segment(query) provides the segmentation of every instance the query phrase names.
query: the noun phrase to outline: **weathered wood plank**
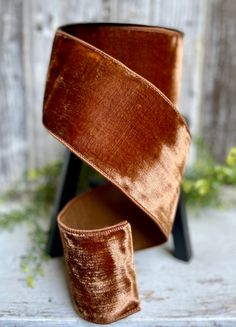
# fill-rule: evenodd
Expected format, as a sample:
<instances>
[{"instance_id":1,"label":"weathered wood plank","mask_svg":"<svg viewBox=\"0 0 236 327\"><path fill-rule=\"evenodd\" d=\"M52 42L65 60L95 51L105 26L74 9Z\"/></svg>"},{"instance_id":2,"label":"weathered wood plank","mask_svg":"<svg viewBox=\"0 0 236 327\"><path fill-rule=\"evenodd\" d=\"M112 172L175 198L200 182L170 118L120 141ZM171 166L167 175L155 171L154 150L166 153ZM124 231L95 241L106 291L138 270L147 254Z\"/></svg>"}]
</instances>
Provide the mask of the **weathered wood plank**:
<instances>
[{"instance_id":1,"label":"weathered wood plank","mask_svg":"<svg viewBox=\"0 0 236 327\"><path fill-rule=\"evenodd\" d=\"M1 119L0 130L0 191L7 187L9 183L11 183L21 176L26 167L27 157L27 136L26 123L25 119L26 115L24 89L23 61L22 36L23 17L22 12L23 0L10 1L6 0L1 0L0 3L0 87L0 115Z\"/></svg>"},{"instance_id":2,"label":"weathered wood plank","mask_svg":"<svg viewBox=\"0 0 236 327\"><path fill-rule=\"evenodd\" d=\"M146 24L150 24L150 10L151 12L153 6L152 5L150 0L133 0L129 1L123 0L118 0L117 3L116 10L117 8L116 15L116 20L121 23L127 23Z\"/></svg>"},{"instance_id":3,"label":"weathered wood plank","mask_svg":"<svg viewBox=\"0 0 236 327\"><path fill-rule=\"evenodd\" d=\"M27 91L28 103L27 114L29 123L28 128L30 137L29 140L29 158L28 167L34 167L41 166L53 160L60 158L64 147L52 138L47 132L42 125L42 106L44 87L53 38L56 28L61 25L68 23L84 21L94 21L99 20L101 11L101 1L74 1L76 0L64 1L53 0L47 1L36 0L34 1L25 2L26 28L28 35L25 33L26 42L28 42L27 48L30 52L24 56L29 59L29 70L26 77L29 79Z\"/></svg>"},{"instance_id":4,"label":"weathered wood plank","mask_svg":"<svg viewBox=\"0 0 236 327\"><path fill-rule=\"evenodd\" d=\"M207 1L203 0L197 1L182 0L180 1L167 0L163 1L153 1L153 7L151 13L151 23L172 28L181 30L184 34L184 52L182 76L182 82L180 111L189 118L192 134L198 134L200 119L199 113L202 93L202 70L204 55L205 31L205 24L207 12Z\"/></svg>"},{"instance_id":5,"label":"weathered wood plank","mask_svg":"<svg viewBox=\"0 0 236 327\"><path fill-rule=\"evenodd\" d=\"M150 327L215 327L236 327L236 285L235 281L236 261L236 243L235 232L236 226L235 211L204 210L189 221L192 234L195 253L191 262L185 263L175 259L171 254L171 243L136 252L135 257L135 263L141 300L141 311L111 325L113 326ZM25 284L24 276L19 267L20 257L28 246L27 227L17 228L13 233L0 232L0 260L1 264L0 275L1 280L0 287L0 326L17 327L33 326L48 327L61 326L65 327L84 326L94 326L81 319L75 312L72 305L66 281L65 265L62 259L52 259L48 261L45 271L45 277L38 279L35 289L29 289Z\"/></svg>"},{"instance_id":6,"label":"weathered wood plank","mask_svg":"<svg viewBox=\"0 0 236 327\"><path fill-rule=\"evenodd\" d=\"M210 0L209 23L207 30L207 40L206 63L204 73L204 93L202 111L202 131L205 141L216 158L222 162L229 148L236 145L236 103L235 99L236 85L236 45L235 41L236 25L236 1L232 0Z\"/></svg>"},{"instance_id":7,"label":"weathered wood plank","mask_svg":"<svg viewBox=\"0 0 236 327\"><path fill-rule=\"evenodd\" d=\"M205 139L217 158L221 159L229 147L236 144L234 97L236 75L234 34L236 29L235 17L236 11L236 2L232 0L201 0L197 1L181 0L177 1L169 0L70 0L66 1L54 0L0 0L0 40L1 44L0 53L1 60L0 75L0 111L1 115L0 142L1 147L0 158L0 191L22 174L23 170L43 165L62 156L63 147L48 134L41 124L42 101L47 68L55 29L60 25L72 22L110 21L115 22L149 24L166 26L182 30L185 34L185 40L181 110L184 114L189 116L193 134L198 134L201 127ZM206 57L206 66L203 65ZM207 34L207 47L205 40Z\"/></svg>"}]
</instances>

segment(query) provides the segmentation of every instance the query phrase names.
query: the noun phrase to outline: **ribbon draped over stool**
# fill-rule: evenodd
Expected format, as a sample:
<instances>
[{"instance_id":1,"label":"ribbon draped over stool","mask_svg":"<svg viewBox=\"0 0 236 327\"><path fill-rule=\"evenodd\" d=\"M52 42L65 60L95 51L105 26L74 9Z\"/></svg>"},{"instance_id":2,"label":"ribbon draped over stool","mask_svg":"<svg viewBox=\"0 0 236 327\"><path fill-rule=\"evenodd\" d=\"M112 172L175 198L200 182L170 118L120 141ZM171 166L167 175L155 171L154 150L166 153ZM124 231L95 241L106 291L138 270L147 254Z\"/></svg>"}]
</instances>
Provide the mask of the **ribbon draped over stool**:
<instances>
[{"instance_id":1,"label":"ribbon draped over stool","mask_svg":"<svg viewBox=\"0 0 236 327\"><path fill-rule=\"evenodd\" d=\"M157 27L111 24L77 24L60 27L56 32L49 67L45 92L43 112L43 123L50 133L80 158L101 174L110 182L106 185L98 187L78 196L68 203L59 215L58 220L68 271L70 288L74 305L79 314L85 319L97 323L109 323L122 318L140 309L138 292L133 261L133 250L142 249L165 242L171 232L191 137L187 125L177 109L179 98L183 43L183 35L178 31Z\"/></svg>"}]
</instances>

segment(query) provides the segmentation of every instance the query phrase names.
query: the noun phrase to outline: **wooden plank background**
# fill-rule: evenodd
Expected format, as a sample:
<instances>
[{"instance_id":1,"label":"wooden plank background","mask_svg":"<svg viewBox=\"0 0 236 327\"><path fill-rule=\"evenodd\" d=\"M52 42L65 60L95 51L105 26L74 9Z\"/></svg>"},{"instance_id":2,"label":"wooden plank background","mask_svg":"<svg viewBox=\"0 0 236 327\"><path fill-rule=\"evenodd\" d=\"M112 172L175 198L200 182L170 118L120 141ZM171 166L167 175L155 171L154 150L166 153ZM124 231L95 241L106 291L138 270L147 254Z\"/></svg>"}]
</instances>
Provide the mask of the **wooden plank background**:
<instances>
[{"instance_id":1,"label":"wooden plank background","mask_svg":"<svg viewBox=\"0 0 236 327\"><path fill-rule=\"evenodd\" d=\"M59 25L75 22L125 22L167 26L182 30L185 34L185 46L182 90L181 111L190 118L191 128L194 135L198 134L202 135L211 148L215 156L221 160L227 149L236 144L234 99L236 75L236 55L235 32L236 0L230 0L117 0L0 0L0 115L1 119L0 132L0 192L5 189L20 177L25 170L43 165L51 161L63 157L63 147L44 130L41 121L42 102L45 79L52 41L56 29Z\"/></svg>"},{"instance_id":2,"label":"wooden plank background","mask_svg":"<svg viewBox=\"0 0 236 327\"><path fill-rule=\"evenodd\" d=\"M236 0L216 0L211 2L211 6L209 9L209 16L207 32L205 65L203 83L204 81L204 90L202 102L202 136L217 159L222 160L225 156L229 148L236 145L236 101L235 97L236 93L236 7Z\"/></svg>"}]
</instances>

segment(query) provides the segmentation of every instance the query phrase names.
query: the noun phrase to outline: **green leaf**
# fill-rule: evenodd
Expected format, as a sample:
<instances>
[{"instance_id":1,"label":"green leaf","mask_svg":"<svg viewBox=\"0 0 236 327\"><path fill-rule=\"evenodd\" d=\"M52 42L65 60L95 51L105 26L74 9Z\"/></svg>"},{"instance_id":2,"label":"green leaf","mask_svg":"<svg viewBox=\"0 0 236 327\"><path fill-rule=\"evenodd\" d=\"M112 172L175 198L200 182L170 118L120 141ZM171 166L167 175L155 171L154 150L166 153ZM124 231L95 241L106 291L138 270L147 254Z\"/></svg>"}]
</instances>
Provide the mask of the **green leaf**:
<instances>
[{"instance_id":1,"label":"green leaf","mask_svg":"<svg viewBox=\"0 0 236 327\"><path fill-rule=\"evenodd\" d=\"M236 147L233 147L229 152L229 153L226 159L226 163L231 167L236 166Z\"/></svg>"},{"instance_id":2,"label":"green leaf","mask_svg":"<svg viewBox=\"0 0 236 327\"><path fill-rule=\"evenodd\" d=\"M29 275L26 280L28 287L33 288L35 287L35 281L32 275Z\"/></svg>"}]
</instances>

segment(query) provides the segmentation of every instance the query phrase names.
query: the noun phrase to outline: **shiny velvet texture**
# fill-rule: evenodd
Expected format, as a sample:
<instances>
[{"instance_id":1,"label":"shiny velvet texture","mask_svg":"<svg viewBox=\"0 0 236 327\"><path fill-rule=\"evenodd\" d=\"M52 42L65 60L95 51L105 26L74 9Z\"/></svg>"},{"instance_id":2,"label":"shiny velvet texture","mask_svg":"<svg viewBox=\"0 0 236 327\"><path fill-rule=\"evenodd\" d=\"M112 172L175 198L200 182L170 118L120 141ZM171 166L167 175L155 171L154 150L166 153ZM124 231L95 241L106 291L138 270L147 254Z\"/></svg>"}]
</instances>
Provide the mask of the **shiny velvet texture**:
<instances>
[{"instance_id":1,"label":"shiny velvet texture","mask_svg":"<svg viewBox=\"0 0 236 327\"><path fill-rule=\"evenodd\" d=\"M76 198L64 211L63 218L58 217L72 287L72 293L78 312L87 320L104 323L114 321L138 309L135 278L132 266L132 249L125 240L120 238L121 232L116 229L112 237L116 251L108 238L104 237L104 228L123 220L128 220L131 224L134 240L134 248L138 249L164 242L171 232L179 194L179 190L191 139L186 123L176 108L179 98L183 35L177 31L153 27L107 24L80 24L61 27L56 33L49 68L44 101L43 122L49 132L83 160L93 167L112 183L107 189L100 188L84 196ZM110 301L102 303L99 299L100 289L96 285L102 285ZM93 291L92 284L87 288L86 270L95 284ZM86 255L90 256L94 249L94 254L91 266L86 264ZM106 264L112 257L113 269L106 271ZM119 291L121 298L126 293L127 301L125 310L119 295ZM122 225L122 235L128 235L127 225ZM118 260L121 256L120 251L127 257L127 261ZM85 307L80 294L87 294ZM122 279L125 285L121 292L119 283ZM107 274L99 273L100 269L104 269ZM96 228L96 232L84 232ZM82 235L87 235L85 244ZM97 246L103 249L98 253ZM89 296L94 292L95 299ZM85 269L81 266L80 261L85 265ZM114 287L110 293L111 283ZM105 275L108 283L104 283ZM112 302L112 308L107 306ZM128 264L129 270L124 265Z\"/></svg>"},{"instance_id":2,"label":"shiny velvet texture","mask_svg":"<svg viewBox=\"0 0 236 327\"><path fill-rule=\"evenodd\" d=\"M64 214L65 210L60 215L58 219L63 243L69 276L69 282L74 305L77 311L84 319L98 323L107 323L115 321L139 310L139 300L133 263L132 238L130 226L126 221L120 223L114 226L97 230L89 231L68 228L63 222ZM68 206L74 206L73 202Z\"/></svg>"}]
</instances>

